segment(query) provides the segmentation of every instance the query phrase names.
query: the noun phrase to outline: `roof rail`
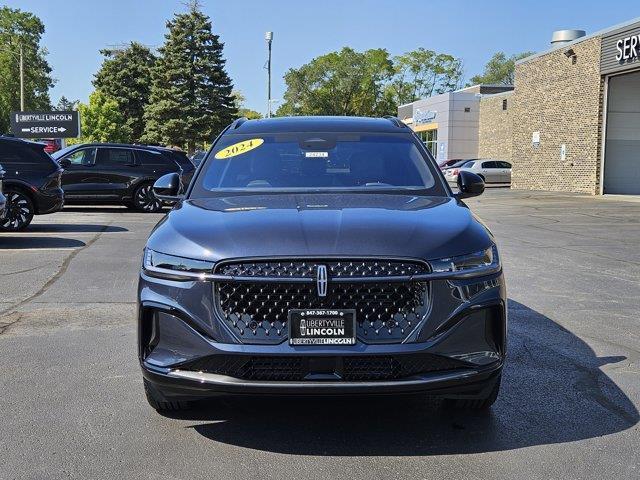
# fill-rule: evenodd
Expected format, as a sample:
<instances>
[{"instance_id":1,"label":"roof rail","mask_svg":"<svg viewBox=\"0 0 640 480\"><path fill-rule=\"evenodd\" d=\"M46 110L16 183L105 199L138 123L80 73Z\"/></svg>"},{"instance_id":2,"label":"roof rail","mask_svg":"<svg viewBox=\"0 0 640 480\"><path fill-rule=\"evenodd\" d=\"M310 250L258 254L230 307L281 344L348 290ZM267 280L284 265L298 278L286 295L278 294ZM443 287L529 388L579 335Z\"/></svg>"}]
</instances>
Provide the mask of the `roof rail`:
<instances>
[{"instance_id":1,"label":"roof rail","mask_svg":"<svg viewBox=\"0 0 640 480\"><path fill-rule=\"evenodd\" d=\"M395 125L398 127L402 128L406 128L408 126L398 118L394 116L388 115L386 115L382 117L390 121Z\"/></svg>"},{"instance_id":2,"label":"roof rail","mask_svg":"<svg viewBox=\"0 0 640 480\"><path fill-rule=\"evenodd\" d=\"M230 128L236 129L241 126L244 122L248 121L248 118L246 117L242 117L240 118L239 118L232 123L232 127Z\"/></svg>"}]
</instances>

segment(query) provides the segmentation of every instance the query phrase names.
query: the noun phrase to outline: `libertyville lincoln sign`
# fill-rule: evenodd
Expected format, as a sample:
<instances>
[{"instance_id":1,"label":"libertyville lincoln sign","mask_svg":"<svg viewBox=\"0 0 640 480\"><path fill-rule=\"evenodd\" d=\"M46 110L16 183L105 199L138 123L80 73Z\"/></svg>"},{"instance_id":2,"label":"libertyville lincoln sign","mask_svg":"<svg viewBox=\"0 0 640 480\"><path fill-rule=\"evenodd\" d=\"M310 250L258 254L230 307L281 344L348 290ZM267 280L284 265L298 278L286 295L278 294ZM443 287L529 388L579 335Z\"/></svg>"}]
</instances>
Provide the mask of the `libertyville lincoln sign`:
<instances>
[{"instance_id":1,"label":"libertyville lincoln sign","mask_svg":"<svg viewBox=\"0 0 640 480\"><path fill-rule=\"evenodd\" d=\"M80 133L80 120L78 111L54 111L52 112L15 112L11 113L11 131L15 137L24 138L69 138L78 137Z\"/></svg>"}]
</instances>

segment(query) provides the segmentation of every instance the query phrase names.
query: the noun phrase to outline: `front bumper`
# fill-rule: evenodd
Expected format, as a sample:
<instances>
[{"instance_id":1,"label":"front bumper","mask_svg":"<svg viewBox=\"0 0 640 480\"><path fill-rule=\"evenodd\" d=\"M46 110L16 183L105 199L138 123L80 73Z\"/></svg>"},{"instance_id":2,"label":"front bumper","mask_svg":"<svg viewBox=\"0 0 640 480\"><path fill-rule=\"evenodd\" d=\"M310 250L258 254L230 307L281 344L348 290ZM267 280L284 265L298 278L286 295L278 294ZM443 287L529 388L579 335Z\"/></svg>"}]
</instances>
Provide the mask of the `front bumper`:
<instances>
[{"instance_id":1,"label":"front bumper","mask_svg":"<svg viewBox=\"0 0 640 480\"><path fill-rule=\"evenodd\" d=\"M35 200L34 205L36 211L35 214L41 215L54 213L60 211L64 205L64 191L60 188L43 191L39 190L34 193Z\"/></svg>"},{"instance_id":2,"label":"front bumper","mask_svg":"<svg viewBox=\"0 0 640 480\"><path fill-rule=\"evenodd\" d=\"M179 400L195 400L220 395L364 395L427 393L431 395L452 398L478 398L487 397L500 376L502 369L502 362L498 362L493 365L483 368L473 368L419 375L404 379L388 381L358 381L354 382L334 381L257 381L243 380L226 376L207 373L155 368L143 364L143 376L166 401Z\"/></svg>"},{"instance_id":3,"label":"front bumper","mask_svg":"<svg viewBox=\"0 0 640 480\"><path fill-rule=\"evenodd\" d=\"M417 334L404 343L366 343L361 341L351 346L292 346L286 341L273 345L238 343L221 324L214 313L211 282L177 282L152 278L141 274L139 290L139 356L144 376L157 396L168 401L197 399L224 394L253 394L314 395L427 393L450 398L477 398L486 397L500 376L506 352L506 294L502 272L490 276L460 281L442 280L432 282L434 301ZM223 358L248 358L262 360L305 359L304 367L300 375L264 376L265 369L249 374L244 370L227 368L207 368L205 360ZM434 358L435 367L414 368L403 373L389 374L385 372L356 380L343 366L351 359L376 359L411 360L425 356Z\"/></svg>"}]
</instances>

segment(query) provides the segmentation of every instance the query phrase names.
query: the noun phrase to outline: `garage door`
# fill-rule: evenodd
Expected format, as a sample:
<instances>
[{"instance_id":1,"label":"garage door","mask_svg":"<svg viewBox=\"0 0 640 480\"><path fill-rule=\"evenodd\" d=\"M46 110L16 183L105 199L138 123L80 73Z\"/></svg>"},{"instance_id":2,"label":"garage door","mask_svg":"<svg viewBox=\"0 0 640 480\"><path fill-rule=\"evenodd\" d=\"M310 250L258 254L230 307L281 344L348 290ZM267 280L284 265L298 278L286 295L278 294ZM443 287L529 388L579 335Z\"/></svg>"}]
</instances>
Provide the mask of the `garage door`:
<instances>
[{"instance_id":1,"label":"garage door","mask_svg":"<svg viewBox=\"0 0 640 480\"><path fill-rule=\"evenodd\" d=\"M640 194L640 72L610 78L609 82L604 172L604 193L615 194Z\"/></svg>"}]
</instances>

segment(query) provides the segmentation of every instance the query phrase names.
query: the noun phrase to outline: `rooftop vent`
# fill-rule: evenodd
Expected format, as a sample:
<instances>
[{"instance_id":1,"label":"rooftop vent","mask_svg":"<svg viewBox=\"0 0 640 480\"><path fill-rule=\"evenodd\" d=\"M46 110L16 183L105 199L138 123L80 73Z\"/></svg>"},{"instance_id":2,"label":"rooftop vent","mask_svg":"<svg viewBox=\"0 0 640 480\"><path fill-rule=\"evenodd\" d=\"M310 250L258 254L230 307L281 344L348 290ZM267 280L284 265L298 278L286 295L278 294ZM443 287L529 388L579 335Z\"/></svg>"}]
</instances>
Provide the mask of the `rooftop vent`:
<instances>
[{"instance_id":1,"label":"rooftop vent","mask_svg":"<svg viewBox=\"0 0 640 480\"><path fill-rule=\"evenodd\" d=\"M561 30L553 32L551 41L551 45L562 45L573 41L585 36L586 32L583 30L579 30L569 29L567 30Z\"/></svg>"}]
</instances>

